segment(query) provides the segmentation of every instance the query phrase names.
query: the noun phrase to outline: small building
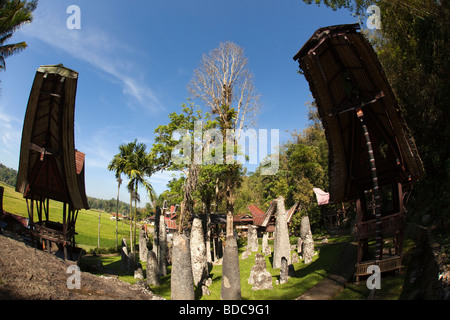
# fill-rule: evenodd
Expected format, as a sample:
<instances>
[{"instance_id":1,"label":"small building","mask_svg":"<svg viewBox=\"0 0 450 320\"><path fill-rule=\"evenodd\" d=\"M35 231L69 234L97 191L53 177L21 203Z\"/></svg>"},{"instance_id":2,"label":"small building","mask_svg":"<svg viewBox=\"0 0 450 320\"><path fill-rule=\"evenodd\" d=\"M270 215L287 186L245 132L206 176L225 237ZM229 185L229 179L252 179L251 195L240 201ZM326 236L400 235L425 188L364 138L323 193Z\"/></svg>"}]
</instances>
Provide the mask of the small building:
<instances>
[{"instance_id":1,"label":"small building","mask_svg":"<svg viewBox=\"0 0 450 320\"><path fill-rule=\"evenodd\" d=\"M323 125L329 149L329 203L356 202L357 219L355 240L359 243L356 265L356 278L369 275L368 270L369 265L378 265L382 272L401 269L402 265L402 256L403 236L406 223L406 212L404 201L404 194L425 172L413 138L401 114L398 102L375 51L370 43L361 32L358 24L323 27L317 30L293 58L299 66L307 81L317 105L319 116ZM384 249L388 236L393 247ZM373 242L375 247L371 248Z\"/></svg>"},{"instance_id":2,"label":"small building","mask_svg":"<svg viewBox=\"0 0 450 320\"><path fill-rule=\"evenodd\" d=\"M257 224L258 228L258 233L269 233L269 237L273 237L273 232L275 231L276 217L277 204L276 200L272 200L269 207L264 216L257 220L257 222L262 221ZM290 209L286 211L286 217L287 223L289 228L292 221L292 218L297 211L298 213L299 206L299 202L295 203Z\"/></svg>"},{"instance_id":3,"label":"small building","mask_svg":"<svg viewBox=\"0 0 450 320\"><path fill-rule=\"evenodd\" d=\"M264 212L258 207L254 205L249 205L248 207L249 213L247 214L236 216L234 218L235 227L239 235L244 236L246 235L249 227L253 226L257 227L258 235L260 236L264 233L268 232L270 237L272 237L275 230L276 215L276 211L277 205L276 201L272 201L268 209ZM289 228L291 223L293 215L298 211L299 203L296 204L286 211L286 216Z\"/></svg>"},{"instance_id":4,"label":"small building","mask_svg":"<svg viewBox=\"0 0 450 320\"><path fill-rule=\"evenodd\" d=\"M75 149L74 129L75 115L75 100L78 76L77 72L69 69L61 65L42 66L37 70L31 90L24 120L21 144L19 167L16 186L16 191L22 193L27 203L30 230L34 240L46 241L46 248L50 248L49 242L54 242L64 249L64 258L68 257L66 248L72 249L75 245L75 225L80 209L89 209L85 189L85 154ZM57 201L62 203L63 222L50 221L49 199Z\"/></svg>"},{"instance_id":5,"label":"small building","mask_svg":"<svg viewBox=\"0 0 450 320\"><path fill-rule=\"evenodd\" d=\"M177 205L173 205L169 207L171 208L163 209L164 213L164 220L166 227L167 234L172 234L176 232L178 227L178 225L177 221L178 215L176 211L179 206ZM156 215L154 215L148 218L150 225L155 225L156 217Z\"/></svg>"}]
</instances>

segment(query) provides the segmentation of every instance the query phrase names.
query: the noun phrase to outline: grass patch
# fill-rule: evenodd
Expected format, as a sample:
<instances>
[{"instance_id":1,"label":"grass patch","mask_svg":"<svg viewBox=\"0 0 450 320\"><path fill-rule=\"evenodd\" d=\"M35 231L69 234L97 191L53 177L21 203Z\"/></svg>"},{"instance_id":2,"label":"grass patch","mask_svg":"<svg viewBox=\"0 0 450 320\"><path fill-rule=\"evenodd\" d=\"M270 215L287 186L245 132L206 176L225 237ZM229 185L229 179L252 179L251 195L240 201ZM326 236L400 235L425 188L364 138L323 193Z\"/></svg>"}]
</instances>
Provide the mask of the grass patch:
<instances>
[{"instance_id":1,"label":"grass patch","mask_svg":"<svg viewBox=\"0 0 450 320\"><path fill-rule=\"evenodd\" d=\"M408 260L407 256L414 248L416 244L411 238L406 237L404 240L403 247L404 256L403 261L404 267L402 271L398 272L389 272L382 274L381 281L381 289L375 291L374 300L396 300L405 299L410 289L405 281L408 277L408 268ZM346 285L344 289L335 299L338 300L365 300L369 297L370 291L367 287L365 278L359 284L351 283Z\"/></svg>"},{"instance_id":2,"label":"grass patch","mask_svg":"<svg viewBox=\"0 0 450 320\"><path fill-rule=\"evenodd\" d=\"M316 249L319 253L314 256L312 263L305 265L303 261L294 264L294 276L290 278L287 283L280 285L274 284L279 277L280 269L272 269L272 256L265 257L267 269L272 275L273 290L266 290L252 291L252 285L247 284L251 268L254 264L255 257L256 253L251 253L248 259L242 260L241 256L245 248L241 247L239 250L239 264L241 284L241 292L242 300L291 300L296 298L311 288L328 275L337 263L342 252L345 246L344 242L337 241L335 244L316 245ZM137 281L134 277L122 274L120 268L120 255L102 255L97 257L83 257L83 263L88 263L95 264L96 260L100 260L107 272L118 275L119 279L133 284ZM220 300L220 296L222 276L222 265L212 266L210 273L213 282L209 289L211 292L211 296L201 296L201 288L196 288L196 300ZM152 286L150 290L166 299L170 299L170 278L171 266L168 267L168 275L160 279L161 286L156 287ZM141 262L145 274L146 266L146 262Z\"/></svg>"},{"instance_id":3,"label":"grass patch","mask_svg":"<svg viewBox=\"0 0 450 320\"><path fill-rule=\"evenodd\" d=\"M91 249L96 249L98 244L98 234L99 210L79 210L76 226L76 231L78 234L75 238L77 245L87 251ZM4 187L3 209L8 212L28 218L27 204L22 194L18 192L12 187L0 182L0 186ZM116 221L110 220L110 214L105 212L100 212L100 248L115 248L116 244ZM63 203L51 200L49 201L50 212L49 217L51 221L62 222L63 214ZM129 238L129 226L128 221L119 221L118 226L118 233L119 245L122 238ZM34 218L37 219L36 213Z\"/></svg>"},{"instance_id":4,"label":"grass patch","mask_svg":"<svg viewBox=\"0 0 450 320\"><path fill-rule=\"evenodd\" d=\"M290 278L288 282L280 285L276 285L276 280L278 280L280 269L272 269L272 256L265 256L267 269L272 276L273 290L264 290L252 291L252 285L248 284L251 269L254 264L256 253L254 252L250 254L248 259L242 260L241 257L244 248L240 248L239 260L241 285L241 294L242 300L291 300L296 298L304 293L315 285L325 277L332 269L336 264L344 247L344 243L333 245L323 245L318 249L318 254L314 256L313 262L307 265L301 260L293 265L295 270L294 276ZM214 266L210 272L213 283L209 288L211 292L211 296L202 296L200 300L216 300L220 299L220 295L222 272L222 266Z\"/></svg>"}]
</instances>

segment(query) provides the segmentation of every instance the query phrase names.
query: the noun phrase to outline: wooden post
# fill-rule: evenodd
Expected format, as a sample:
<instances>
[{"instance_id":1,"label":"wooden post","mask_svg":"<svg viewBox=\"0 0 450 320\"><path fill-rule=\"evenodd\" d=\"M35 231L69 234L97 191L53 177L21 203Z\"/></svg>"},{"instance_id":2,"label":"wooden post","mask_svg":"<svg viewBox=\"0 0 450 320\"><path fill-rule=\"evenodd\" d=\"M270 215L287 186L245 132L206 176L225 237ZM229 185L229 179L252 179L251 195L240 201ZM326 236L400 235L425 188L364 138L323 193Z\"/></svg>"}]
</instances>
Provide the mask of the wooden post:
<instances>
[{"instance_id":1,"label":"wooden post","mask_svg":"<svg viewBox=\"0 0 450 320\"><path fill-rule=\"evenodd\" d=\"M356 109L357 116L360 122L366 142L366 146L367 146L370 165L372 175L373 191L374 200L371 206L375 216L376 224L376 250L375 261L377 265L382 258L382 227L381 223L380 200L379 189L377 173L376 165L370 136L366 125L364 120L364 116L363 112L361 108Z\"/></svg>"},{"instance_id":2,"label":"wooden post","mask_svg":"<svg viewBox=\"0 0 450 320\"><path fill-rule=\"evenodd\" d=\"M42 215L43 201L42 197L40 197L39 204L38 215L40 224L42 221ZM36 207L38 207L37 205Z\"/></svg>"},{"instance_id":3,"label":"wooden post","mask_svg":"<svg viewBox=\"0 0 450 320\"><path fill-rule=\"evenodd\" d=\"M98 222L98 243L97 247L99 250L100 246L100 222L101 214L101 210L99 211Z\"/></svg>"},{"instance_id":4,"label":"wooden post","mask_svg":"<svg viewBox=\"0 0 450 320\"><path fill-rule=\"evenodd\" d=\"M67 230L67 216L66 218L67 212L67 205L65 201L63 204L63 231L64 235L66 234Z\"/></svg>"}]
</instances>

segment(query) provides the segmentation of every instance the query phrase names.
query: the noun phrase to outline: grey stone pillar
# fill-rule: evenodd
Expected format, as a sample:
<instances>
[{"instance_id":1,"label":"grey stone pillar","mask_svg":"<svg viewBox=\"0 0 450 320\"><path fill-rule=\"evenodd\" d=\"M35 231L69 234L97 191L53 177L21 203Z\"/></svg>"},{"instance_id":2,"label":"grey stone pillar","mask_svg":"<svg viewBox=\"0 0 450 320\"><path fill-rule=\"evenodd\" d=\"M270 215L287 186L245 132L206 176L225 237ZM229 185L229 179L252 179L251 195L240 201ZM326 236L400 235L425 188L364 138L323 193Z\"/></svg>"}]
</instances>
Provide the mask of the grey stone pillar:
<instances>
[{"instance_id":1,"label":"grey stone pillar","mask_svg":"<svg viewBox=\"0 0 450 320\"><path fill-rule=\"evenodd\" d=\"M241 298L240 273L239 268L239 264L238 249L236 240L234 236L228 236L224 245L223 260L222 269L223 267L222 275L221 298L223 300L240 300Z\"/></svg>"},{"instance_id":2,"label":"grey stone pillar","mask_svg":"<svg viewBox=\"0 0 450 320\"><path fill-rule=\"evenodd\" d=\"M195 300L191 261L189 238L184 235L175 234L173 241L171 282L171 300Z\"/></svg>"}]
</instances>

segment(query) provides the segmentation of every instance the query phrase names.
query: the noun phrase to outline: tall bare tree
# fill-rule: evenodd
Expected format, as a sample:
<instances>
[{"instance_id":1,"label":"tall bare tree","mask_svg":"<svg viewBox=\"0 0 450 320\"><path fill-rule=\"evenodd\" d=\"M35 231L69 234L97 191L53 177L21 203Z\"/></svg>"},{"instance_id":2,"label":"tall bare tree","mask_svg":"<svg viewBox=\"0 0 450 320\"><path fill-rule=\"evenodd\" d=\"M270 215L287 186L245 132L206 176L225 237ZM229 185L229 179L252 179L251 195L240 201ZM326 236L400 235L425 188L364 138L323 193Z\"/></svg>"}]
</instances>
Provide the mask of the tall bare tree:
<instances>
[{"instance_id":1,"label":"tall bare tree","mask_svg":"<svg viewBox=\"0 0 450 320\"><path fill-rule=\"evenodd\" d=\"M232 42L221 42L218 47L203 56L198 68L194 71L194 75L188 86L189 91L193 98L201 101L206 107L210 109L212 114L216 114L225 140L226 130L233 135L234 145L226 148L235 147L241 136L243 130L255 124L256 116L260 108L259 95L254 87L253 75L248 68L248 61L244 54L244 49ZM236 179L236 174L239 170L239 165L229 163L224 152L224 161L229 167L227 178L224 182L226 186L227 214L227 236L233 234L233 215L234 191L237 186Z\"/></svg>"}]
</instances>

